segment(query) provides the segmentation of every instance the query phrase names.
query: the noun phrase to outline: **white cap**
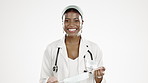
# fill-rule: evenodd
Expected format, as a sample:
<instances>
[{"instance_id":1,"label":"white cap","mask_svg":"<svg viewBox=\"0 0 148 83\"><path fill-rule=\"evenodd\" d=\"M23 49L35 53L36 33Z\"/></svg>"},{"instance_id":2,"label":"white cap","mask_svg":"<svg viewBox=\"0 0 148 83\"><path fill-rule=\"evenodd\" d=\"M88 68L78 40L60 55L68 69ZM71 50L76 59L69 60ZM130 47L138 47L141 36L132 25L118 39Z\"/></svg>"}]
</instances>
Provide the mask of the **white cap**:
<instances>
[{"instance_id":1,"label":"white cap","mask_svg":"<svg viewBox=\"0 0 148 83\"><path fill-rule=\"evenodd\" d=\"M68 6L64 9L62 13L62 18L66 10L71 9L71 8L76 9L81 15L83 21L83 12L82 11L78 6L74 5L70 5Z\"/></svg>"}]
</instances>

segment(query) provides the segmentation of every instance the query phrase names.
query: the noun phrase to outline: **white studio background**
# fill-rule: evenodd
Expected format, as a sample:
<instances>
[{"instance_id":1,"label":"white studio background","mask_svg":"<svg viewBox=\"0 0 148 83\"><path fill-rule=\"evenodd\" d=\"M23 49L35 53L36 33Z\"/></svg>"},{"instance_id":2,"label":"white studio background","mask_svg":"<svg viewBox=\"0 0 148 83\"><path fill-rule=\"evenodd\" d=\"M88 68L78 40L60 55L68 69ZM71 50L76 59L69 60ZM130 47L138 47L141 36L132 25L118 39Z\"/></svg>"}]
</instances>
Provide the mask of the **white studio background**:
<instances>
[{"instance_id":1,"label":"white studio background","mask_svg":"<svg viewBox=\"0 0 148 83\"><path fill-rule=\"evenodd\" d=\"M84 21L83 32L82 34L85 38L97 43L102 49L104 54L104 65L106 68L106 72L105 77L108 83L148 83L148 60L147 62L148 54L148 0L0 0L0 83L39 83L39 78L42 60L44 50L49 43L63 37L63 34L61 18L61 13L64 7L70 4L74 4L79 6L83 10L84 14Z\"/></svg>"}]
</instances>

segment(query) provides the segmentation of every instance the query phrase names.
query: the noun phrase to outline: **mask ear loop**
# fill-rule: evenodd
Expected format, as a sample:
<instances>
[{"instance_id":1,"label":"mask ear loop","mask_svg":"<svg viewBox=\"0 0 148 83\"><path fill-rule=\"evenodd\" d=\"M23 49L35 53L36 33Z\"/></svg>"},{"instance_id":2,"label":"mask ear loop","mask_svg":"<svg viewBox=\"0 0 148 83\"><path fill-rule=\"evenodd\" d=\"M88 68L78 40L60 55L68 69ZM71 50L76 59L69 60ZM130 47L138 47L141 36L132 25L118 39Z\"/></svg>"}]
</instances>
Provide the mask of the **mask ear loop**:
<instances>
[{"instance_id":1,"label":"mask ear loop","mask_svg":"<svg viewBox=\"0 0 148 83\"><path fill-rule=\"evenodd\" d=\"M79 16L81 22L80 23L80 30L78 34L76 35L79 36L80 36L82 32L83 24L84 21L83 20L82 16Z\"/></svg>"},{"instance_id":2,"label":"mask ear loop","mask_svg":"<svg viewBox=\"0 0 148 83\"><path fill-rule=\"evenodd\" d=\"M78 36L80 36L82 32L82 25L80 29L80 30L77 35Z\"/></svg>"},{"instance_id":3,"label":"mask ear loop","mask_svg":"<svg viewBox=\"0 0 148 83\"><path fill-rule=\"evenodd\" d=\"M65 15L62 16L62 21L63 33L64 35L68 36L68 35L64 30L64 23Z\"/></svg>"}]
</instances>

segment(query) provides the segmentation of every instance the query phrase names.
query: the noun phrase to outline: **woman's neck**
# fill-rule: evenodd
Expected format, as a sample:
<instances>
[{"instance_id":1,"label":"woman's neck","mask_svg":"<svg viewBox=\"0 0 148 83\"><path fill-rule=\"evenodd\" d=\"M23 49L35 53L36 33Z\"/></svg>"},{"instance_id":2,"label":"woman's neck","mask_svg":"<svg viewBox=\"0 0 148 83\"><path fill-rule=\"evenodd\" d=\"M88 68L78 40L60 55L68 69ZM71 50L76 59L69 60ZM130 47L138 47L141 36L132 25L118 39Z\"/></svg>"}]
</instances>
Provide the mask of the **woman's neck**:
<instances>
[{"instance_id":1,"label":"woman's neck","mask_svg":"<svg viewBox=\"0 0 148 83\"><path fill-rule=\"evenodd\" d=\"M79 44L80 42L81 36L65 36L65 43L67 44L76 45L74 44Z\"/></svg>"}]
</instances>

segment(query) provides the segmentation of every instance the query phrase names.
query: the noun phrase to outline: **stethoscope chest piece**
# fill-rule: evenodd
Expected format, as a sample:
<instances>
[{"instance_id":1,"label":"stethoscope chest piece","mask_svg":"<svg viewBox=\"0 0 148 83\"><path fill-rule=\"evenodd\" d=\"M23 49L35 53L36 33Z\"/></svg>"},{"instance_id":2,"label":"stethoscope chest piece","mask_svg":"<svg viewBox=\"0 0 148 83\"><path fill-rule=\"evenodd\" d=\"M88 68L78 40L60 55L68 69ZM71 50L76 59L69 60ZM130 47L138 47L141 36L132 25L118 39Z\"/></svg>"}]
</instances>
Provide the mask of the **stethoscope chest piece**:
<instances>
[{"instance_id":1,"label":"stethoscope chest piece","mask_svg":"<svg viewBox=\"0 0 148 83\"><path fill-rule=\"evenodd\" d=\"M53 68L53 71L58 72L58 66L56 64Z\"/></svg>"}]
</instances>

